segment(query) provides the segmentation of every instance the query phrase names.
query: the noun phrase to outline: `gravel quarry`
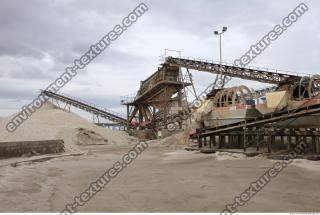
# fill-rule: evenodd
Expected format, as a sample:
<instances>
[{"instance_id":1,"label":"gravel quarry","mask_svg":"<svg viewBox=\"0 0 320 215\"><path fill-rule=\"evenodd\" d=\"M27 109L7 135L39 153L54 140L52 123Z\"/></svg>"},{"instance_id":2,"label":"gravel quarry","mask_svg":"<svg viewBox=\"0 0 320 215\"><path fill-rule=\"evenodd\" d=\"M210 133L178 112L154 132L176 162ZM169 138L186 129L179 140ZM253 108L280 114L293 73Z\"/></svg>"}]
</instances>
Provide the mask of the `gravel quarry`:
<instances>
[{"instance_id":1,"label":"gravel quarry","mask_svg":"<svg viewBox=\"0 0 320 215\"><path fill-rule=\"evenodd\" d=\"M84 205L78 208L78 212L221 212L227 204L232 203L235 196L239 195L255 180L273 165L274 161L261 156L249 157L237 153L219 152L212 154L203 154L197 151L187 151L183 149L188 145L187 132L180 132L163 139L147 141L149 147L122 171L94 197ZM78 195L86 189L88 185L97 179L118 160L138 143L137 139L122 131L114 131L97 126L75 114L63 110L47 102L42 108L38 111L13 134L1 129L0 136L2 141L43 140L56 139L62 139L65 144L66 151L60 154L42 155L4 159L0 159L0 212L59 212ZM238 212L256 212L319 211L320 199L320 187L318 181L320 174L320 162L297 159L243 206L238 208ZM2 127L10 117L1 119Z\"/></svg>"}]
</instances>

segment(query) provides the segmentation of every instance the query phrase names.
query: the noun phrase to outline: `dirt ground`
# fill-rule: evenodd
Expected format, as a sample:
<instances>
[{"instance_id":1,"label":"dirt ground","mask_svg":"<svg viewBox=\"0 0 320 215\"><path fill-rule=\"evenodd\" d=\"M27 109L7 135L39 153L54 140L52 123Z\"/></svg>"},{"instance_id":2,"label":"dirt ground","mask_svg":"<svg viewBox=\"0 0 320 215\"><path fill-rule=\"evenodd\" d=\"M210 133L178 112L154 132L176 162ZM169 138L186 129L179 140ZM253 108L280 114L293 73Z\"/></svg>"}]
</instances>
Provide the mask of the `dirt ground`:
<instances>
[{"instance_id":1,"label":"dirt ground","mask_svg":"<svg viewBox=\"0 0 320 215\"><path fill-rule=\"evenodd\" d=\"M242 192L268 168L275 162L262 157L254 158L248 158L238 155L212 154L203 154L177 149L172 149L165 147L150 147L117 176L107 186L85 205L79 208L78 212L220 212L227 203L232 203L234 197ZM74 196L78 195L100 176L129 150L130 146L91 146L89 154L81 156L59 158L43 162L25 164L14 167L10 166L0 167L0 212L59 212L65 207L66 203L72 203ZM320 211L320 162L300 160L296 160L276 177L261 191L257 194L245 205L238 208L240 212L282 212L305 211Z\"/></svg>"}]
</instances>

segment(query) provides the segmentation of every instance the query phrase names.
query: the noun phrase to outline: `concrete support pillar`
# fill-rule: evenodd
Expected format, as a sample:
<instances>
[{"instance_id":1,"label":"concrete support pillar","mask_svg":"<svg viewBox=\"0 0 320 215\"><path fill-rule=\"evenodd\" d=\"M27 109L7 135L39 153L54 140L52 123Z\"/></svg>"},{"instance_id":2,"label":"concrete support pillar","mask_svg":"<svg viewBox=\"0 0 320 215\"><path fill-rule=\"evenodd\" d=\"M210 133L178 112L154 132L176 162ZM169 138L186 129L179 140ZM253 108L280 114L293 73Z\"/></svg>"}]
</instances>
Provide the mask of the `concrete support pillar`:
<instances>
[{"instance_id":1,"label":"concrete support pillar","mask_svg":"<svg viewBox=\"0 0 320 215\"><path fill-rule=\"evenodd\" d=\"M198 137L198 147L201 148L202 146L202 139L199 135Z\"/></svg>"},{"instance_id":2,"label":"concrete support pillar","mask_svg":"<svg viewBox=\"0 0 320 215\"><path fill-rule=\"evenodd\" d=\"M267 136L267 143L268 153L271 153L271 148L272 140L272 136Z\"/></svg>"},{"instance_id":3,"label":"concrete support pillar","mask_svg":"<svg viewBox=\"0 0 320 215\"><path fill-rule=\"evenodd\" d=\"M316 137L315 135L316 139L315 137L316 150L316 153L319 154L320 154L320 147L319 134L317 133Z\"/></svg>"},{"instance_id":4,"label":"concrete support pillar","mask_svg":"<svg viewBox=\"0 0 320 215\"><path fill-rule=\"evenodd\" d=\"M292 140L291 131L289 131L288 139L287 144L287 148L289 152L291 150Z\"/></svg>"}]
</instances>

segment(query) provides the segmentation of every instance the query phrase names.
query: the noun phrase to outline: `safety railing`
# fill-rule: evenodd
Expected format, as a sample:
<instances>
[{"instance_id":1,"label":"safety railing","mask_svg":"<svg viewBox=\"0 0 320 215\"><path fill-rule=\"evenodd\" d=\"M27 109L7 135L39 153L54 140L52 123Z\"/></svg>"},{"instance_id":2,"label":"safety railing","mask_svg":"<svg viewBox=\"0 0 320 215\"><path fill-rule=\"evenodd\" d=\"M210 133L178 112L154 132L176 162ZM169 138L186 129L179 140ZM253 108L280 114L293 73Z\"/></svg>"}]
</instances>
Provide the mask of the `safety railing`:
<instances>
[{"instance_id":1,"label":"safety railing","mask_svg":"<svg viewBox=\"0 0 320 215\"><path fill-rule=\"evenodd\" d=\"M120 97L120 104L124 105L130 103L132 103L135 99L137 95L137 93L133 93L135 94L131 94L123 96Z\"/></svg>"}]
</instances>

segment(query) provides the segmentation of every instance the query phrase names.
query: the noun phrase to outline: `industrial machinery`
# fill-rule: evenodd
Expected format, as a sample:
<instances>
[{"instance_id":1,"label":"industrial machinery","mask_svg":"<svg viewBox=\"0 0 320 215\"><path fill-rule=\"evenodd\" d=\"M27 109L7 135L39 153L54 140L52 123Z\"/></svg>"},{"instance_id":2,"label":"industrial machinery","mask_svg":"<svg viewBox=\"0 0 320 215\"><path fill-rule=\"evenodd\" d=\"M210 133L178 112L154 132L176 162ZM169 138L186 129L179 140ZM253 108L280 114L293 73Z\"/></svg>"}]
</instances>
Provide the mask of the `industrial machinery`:
<instances>
[{"instance_id":1,"label":"industrial machinery","mask_svg":"<svg viewBox=\"0 0 320 215\"><path fill-rule=\"evenodd\" d=\"M254 67L238 67L231 64L225 64L209 61L196 59L167 57L156 72L140 83L140 88L134 97L121 97L121 103L127 107L127 116L125 117L110 111L70 97L47 91L41 93L53 99L79 108L105 118L126 128L127 131L143 139L148 139L162 136L161 132L167 131L168 125L173 116L183 115L186 110L194 109L193 115L196 123L196 131L190 137L197 140L199 148L208 148L219 150L234 148L246 150L256 148L257 153L266 150L270 152L284 149L288 150L302 141L308 142L309 151L320 154L320 93L320 76L285 72ZM226 83L221 83L219 87L213 88L202 103L201 107L196 109L187 102L186 89L191 86L195 96L197 97L189 69L203 72L207 72L217 75L244 79L275 85L267 89L259 90L252 90L245 86L238 86L223 88ZM192 120L184 115L179 123L179 128L182 128L183 121ZM183 73L182 69L186 68L187 72ZM193 125L189 122L188 126Z\"/></svg>"},{"instance_id":2,"label":"industrial machinery","mask_svg":"<svg viewBox=\"0 0 320 215\"><path fill-rule=\"evenodd\" d=\"M110 126L109 125L118 127L121 131L121 129L125 130L127 127L127 122L126 117L121 114L96 105L71 96L62 94L60 93L44 90L40 92L44 96L51 99L53 104L55 103L56 105L60 107L59 102L61 102L65 104L66 105L62 108L64 109L68 109L70 112L70 107L72 106L85 111L92 113L93 117L93 121L94 120L94 116L97 120L97 125L101 125L106 127ZM99 117L101 117L110 121L114 123L100 123L99 121Z\"/></svg>"},{"instance_id":3,"label":"industrial machinery","mask_svg":"<svg viewBox=\"0 0 320 215\"><path fill-rule=\"evenodd\" d=\"M186 103L185 94L183 91L185 87L190 86L192 83L189 76L183 76L178 66L172 66L166 63L164 63L158 70L145 80L141 82L139 91L134 98L124 97L121 100L121 104L126 105L127 109L127 117L128 125L132 131L136 131L138 137L142 137L142 133L149 132L148 136L154 136L153 134L163 126L166 127L168 120L169 113L182 111Z\"/></svg>"},{"instance_id":4,"label":"industrial machinery","mask_svg":"<svg viewBox=\"0 0 320 215\"><path fill-rule=\"evenodd\" d=\"M230 64L221 64L196 59L176 58L168 57L165 62L173 66L218 74L265 83L273 84L276 86L264 91L253 91L245 86L238 86L227 88L213 89L213 91L207 95L207 100L203 101L201 107L196 110L194 116L198 126L196 132L191 136L197 139L199 148L210 148L216 150L224 150L234 148L245 150L255 148L257 152L271 152L291 149L302 141L308 144L307 152L320 154L320 143L319 139L320 133L320 97L319 92L320 76L277 71L251 67L245 68L237 67ZM224 86L223 82L220 86Z\"/></svg>"}]
</instances>

